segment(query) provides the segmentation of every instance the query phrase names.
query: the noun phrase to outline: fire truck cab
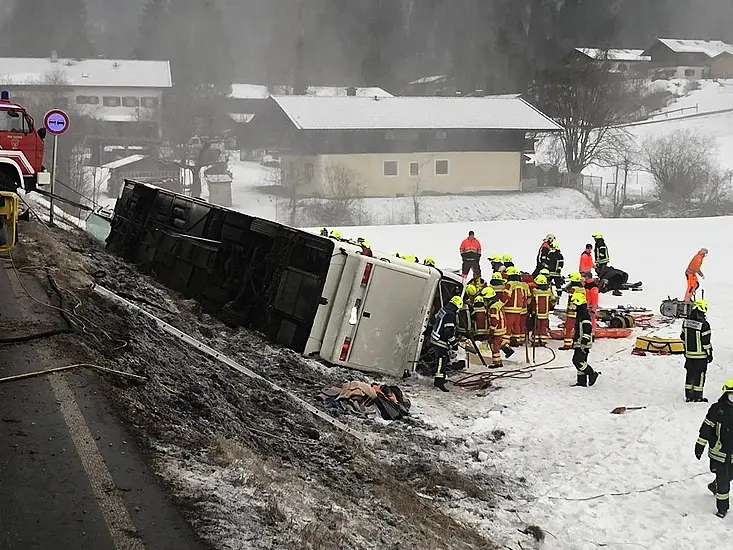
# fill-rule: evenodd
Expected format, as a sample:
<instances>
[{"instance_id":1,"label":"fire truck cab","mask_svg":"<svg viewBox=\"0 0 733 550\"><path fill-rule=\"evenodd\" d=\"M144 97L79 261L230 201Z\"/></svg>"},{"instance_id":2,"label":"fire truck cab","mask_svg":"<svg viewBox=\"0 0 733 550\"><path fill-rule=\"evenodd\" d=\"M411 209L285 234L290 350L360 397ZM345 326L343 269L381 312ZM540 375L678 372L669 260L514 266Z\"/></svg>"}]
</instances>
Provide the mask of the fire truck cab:
<instances>
[{"instance_id":1,"label":"fire truck cab","mask_svg":"<svg viewBox=\"0 0 733 550\"><path fill-rule=\"evenodd\" d=\"M44 151L44 142L46 135L46 129L42 127L37 129L33 117L26 112L25 108L11 102L8 91L1 91L0 96L0 191L9 191L14 192L20 189L29 192L41 186L50 184L50 173L46 171L43 165Z\"/></svg>"}]
</instances>

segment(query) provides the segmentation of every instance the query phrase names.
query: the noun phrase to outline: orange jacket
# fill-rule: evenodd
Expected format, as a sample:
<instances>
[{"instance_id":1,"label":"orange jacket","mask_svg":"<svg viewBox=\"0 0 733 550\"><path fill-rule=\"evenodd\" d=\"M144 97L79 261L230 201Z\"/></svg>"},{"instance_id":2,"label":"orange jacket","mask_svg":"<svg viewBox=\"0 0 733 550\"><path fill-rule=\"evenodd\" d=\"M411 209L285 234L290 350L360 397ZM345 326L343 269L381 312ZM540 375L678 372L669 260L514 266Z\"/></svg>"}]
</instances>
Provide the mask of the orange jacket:
<instances>
[{"instance_id":1,"label":"orange jacket","mask_svg":"<svg viewBox=\"0 0 733 550\"><path fill-rule=\"evenodd\" d=\"M520 314L527 314L527 302L530 291L526 283L519 281L508 281L506 288L505 313Z\"/></svg>"},{"instance_id":2,"label":"orange jacket","mask_svg":"<svg viewBox=\"0 0 733 550\"><path fill-rule=\"evenodd\" d=\"M504 306L501 300L496 300L490 304L489 311L490 333L492 337L503 336L506 334L506 321L504 309Z\"/></svg>"},{"instance_id":3,"label":"orange jacket","mask_svg":"<svg viewBox=\"0 0 733 550\"><path fill-rule=\"evenodd\" d=\"M471 253L481 254L482 250L480 242L474 237L468 237L463 240L460 246L460 254Z\"/></svg>"},{"instance_id":4,"label":"orange jacket","mask_svg":"<svg viewBox=\"0 0 733 550\"><path fill-rule=\"evenodd\" d=\"M595 268L595 266L592 255L586 250L581 254L579 264L579 273L584 274L590 272Z\"/></svg>"},{"instance_id":5,"label":"orange jacket","mask_svg":"<svg viewBox=\"0 0 733 550\"><path fill-rule=\"evenodd\" d=\"M701 268L705 255L699 252L692 258L685 272L686 275L701 275Z\"/></svg>"},{"instance_id":6,"label":"orange jacket","mask_svg":"<svg viewBox=\"0 0 733 550\"><path fill-rule=\"evenodd\" d=\"M473 332L475 336L486 336L489 332L489 312L484 303L479 303L475 305L472 316L473 316Z\"/></svg>"}]
</instances>

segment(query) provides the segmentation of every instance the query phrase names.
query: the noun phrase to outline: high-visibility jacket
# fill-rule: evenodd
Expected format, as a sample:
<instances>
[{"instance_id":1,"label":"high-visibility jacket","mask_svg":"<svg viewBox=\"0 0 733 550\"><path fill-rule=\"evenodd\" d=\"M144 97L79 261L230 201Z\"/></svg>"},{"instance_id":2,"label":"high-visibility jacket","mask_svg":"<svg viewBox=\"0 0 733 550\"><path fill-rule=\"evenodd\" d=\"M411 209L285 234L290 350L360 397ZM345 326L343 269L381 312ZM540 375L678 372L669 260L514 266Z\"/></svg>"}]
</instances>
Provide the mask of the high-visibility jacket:
<instances>
[{"instance_id":1,"label":"high-visibility jacket","mask_svg":"<svg viewBox=\"0 0 733 550\"><path fill-rule=\"evenodd\" d=\"M556 277L560 276L564 267L564 258L560 250L554 249L550 251L548 259L548 265L547 269L550 271L550 275Z\"/></svg>"},{"instance_id":2,"label":"high-visibility jacket","mask_svg":"<svg viewBox=\"0 0 733 550\"><path fill-rule=\"evenodd\" d=\"M700 275L702 265L705 255L699 252L692 258L685 272L686 275Z\"/></svg>"},{"instance_id":3,"label":"high-visibility jacket","mask_svg":"<svg viewBox=\"0 0 733 550\"><path fill-rule=\"evenodd\" d=\"M684 343L685 357L689 359L706 359L712 354L711 335L711 328L703 313L693 310L688 318L683 321L683 326L680 337Z\"/></svg>"},{"instance_id":4,"label":"high-visibility jacket","mask_svg":"<svg viewBox=\"0 0 733 550\"><path fill-rule=\"evenodd\" d=\"M504 305L502 301L498 299L494 299L489 306L489 312L490 334L493 337L506 335L506 320L505 316Z\"/></svg>"},{"instance_id":5,"label":"high-visibility jacket","mask_svg":"<svg viewBox=\"0 0 733 550\"><path fill-rule=\"evenodd\" d=\"M581 291L585 292L582 282L571 282L567 285L566 289L568 297L566 313L568 317L575 318L576 314L575 315L576 306L572 303L571 299L572 295L576 292Z\"/></svg>"},{"instance_id":6,"label":"high-visibility jacket","mask_svg":"<svg viewBox=\"0 0 733 550\"><path fill-rule=\"evenodd\" d=\"M696 446L701 446L700 453L704 450L705 445L709 447L708 456L713 461L725 464L730 464L733 457L733 406L728 401L727 393L723 393L717 402L711 405L700 428Z\"/></svg>"},{"instance_id":7,"label":"high-visibility jacket","mask_svg":"<svg viewBox=\"0 0 733 550\"><path fill-rule=\"evenodd\" d=\"M574 328L574 334L572 344L573 349L588 349L592 348L593 338L592 321L587 307L581 306L580 308L576 308L576 318Z\"/></svg>"},{"instance_id":8,"label":"high-visibility jacket","mask_svg":"<svg viewBox=\"0 0 733 550\"><path fill-rule=\"evenodd\" d=\"M482 249L480 242L474 237L468 237L462 241L459 249L462 256L466 254L481 255Z\"/></svg>"},{"instance_id":9,"label":"high-visibility jacket","mask_svg":"<svg viewBox=\"0 0 733 550\"><path fill-rule=\"evenodd\" d=\"M473 308L472 304L464 302L464 306L460 309L457 310L456 318L457 320L456 333L460 335L468 335L472 333L474 328L472 316Z\"/></svg>"},{"instance_id":10,"label":"high-visibility jacket","mask_svg":"<svg viewBox=\"0 0 733 550\"><path fill-rule=\"evenodd\" d=\"M509 280L506 286L505 307L504 309L505 313L522 314L527 314L527 302L529 294L530 293L527 284L521 281L517 281Z\"/></svg>"},{"instance_id":11,"label":"high-visibility jacket","mask_svg":"<svg viewBox=\"0 0 733 550\"><path fill-rule=\"evenodd\" d=\"M505 291L506 293L506 283L503 279L500 281L496 280L492 280L490 285L495 291L498 298L503 302L506 296Z\"/></svg>"},{"instance_id":12,"label":"high-visibility jacket","mask_svg":"<svg viewBox=\"0 0 733 550\"><path fill-rule=\"evenodd\" d=\"M453 343L457 335L456 326L456 320L457 308L454 304L450 303L442 307L436 315L431 334L431 344L448 349Z\"/></svg>"},{"instance_id":13,"label":"high-visibility jacket","mask_svg":"<svg viewBox=\"0 0 733 550\"><path fill-rule=\"evenodd\" d=\"M475 286L479 294L488 284L484 279L480 277L476 277L468 284L471 284Z\"/></svg>"},{"instance_id":14,"label":"high-visibility jacket","mask_svg":"<svg viewBox=\"0 0 733 550\"><path fill-rule=\"evenodd\" d=\"M592 315L597 312L599 303L599 289L598 285L595 280L584 283L584 288L586 296L588 307Z\"/></svg>"},{"instance_id":15,"label":"high-visibility jacket","mask_svg":"<svg viewBox=\"0 0 733 550\"><path fill-rule=\"evenodd\" d=\"M586 250L580 255L579 266L579 273L584 274L590 272L595 268L595 265L592 256L588 250Z\"/></svg>"},{"instance_id":16,"label":"high-visibility jacket","mask_svg":"<svg viewBox=\"0 0 733 550\"><path fill-rule=\"evenodd\" d=\"M522 282L526 283L530 291L536 287L536 284L531 274L527 273L522 273L521 278ZM528 300L530 295L528 293Z\"/></svg>"},{"instance_id":17,"label":"high-visibility jacket","mask_svg":"<svg viewBox=\"0 0 733 550\"><path fill-rule=\"evenodd\" d=\"M610 256L607 245L606 245L604 240L600 239L597 241L594 249L595 263L597 267L605 266L609 264L610 260Z\"/></svg>"},{"instance_id":18,"label":"high-visibility jacket","mask_svg":"<svg viewBox=\"0 0 733 550\"><path fill-rule=\"evenodd\" d=\"M473 334L477 337L488 336L490 327L489 322L489 310L483 302L479 302L474 307L472 316Z\"/></svg>"},{"instance_id":19,"label":"high-visibility jacket","mask_svg":"<svg viewBox=\"0 0 733 550\"><path fill-rule=\"evenodd\" d=\"M531 301L531 308L537 319L548 319L550 310L555 301L554 293L545 285L541 285L546 288L540 288L538 287L532 290Z\"/></svg>"}]
</instances>

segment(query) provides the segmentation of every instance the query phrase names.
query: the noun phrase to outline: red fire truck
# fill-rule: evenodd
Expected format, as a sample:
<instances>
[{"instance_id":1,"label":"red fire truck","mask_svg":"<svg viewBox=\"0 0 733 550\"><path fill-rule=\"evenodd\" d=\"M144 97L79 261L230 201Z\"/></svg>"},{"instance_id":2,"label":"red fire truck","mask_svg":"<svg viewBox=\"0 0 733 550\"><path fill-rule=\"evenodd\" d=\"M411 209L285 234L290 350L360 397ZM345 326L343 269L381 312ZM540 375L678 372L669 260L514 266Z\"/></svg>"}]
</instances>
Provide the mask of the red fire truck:
<instances>
[{"instance_id":1,"label":"red fire truck","mask_svg":"<svg viewBox=\"0 0 733 550\"><path fill-rule=\"evenodd\" d=\"M51 174L45 170L43 165L44 153L44 140L46 136L46 129L42 127L37 129L33 117L26 112L25 108L10 101L9 94L6 90L0 94L0 191L10 191L15 192L18 188L28 192L35 190L38 186L49 185Z\"/></svg>"}]
</instances>

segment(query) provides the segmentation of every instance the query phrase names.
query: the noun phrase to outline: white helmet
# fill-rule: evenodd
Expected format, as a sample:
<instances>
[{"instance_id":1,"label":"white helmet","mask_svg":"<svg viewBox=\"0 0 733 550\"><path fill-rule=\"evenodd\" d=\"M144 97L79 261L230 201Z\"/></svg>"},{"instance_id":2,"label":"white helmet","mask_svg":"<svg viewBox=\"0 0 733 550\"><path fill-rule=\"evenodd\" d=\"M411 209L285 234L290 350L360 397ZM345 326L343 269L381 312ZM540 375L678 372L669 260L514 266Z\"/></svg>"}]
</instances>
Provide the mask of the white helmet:
<instances>
[{"instance_id":1,"label":"white helmet","mask_svg":"<svg viewBox=\"0 0 733 550\"><path fill-rule=\"evenodd\" d=\"M550 243L556 239L555 235L551 233L549 233L545 236L544 241Z\"/></svg>"}]
</instances>

